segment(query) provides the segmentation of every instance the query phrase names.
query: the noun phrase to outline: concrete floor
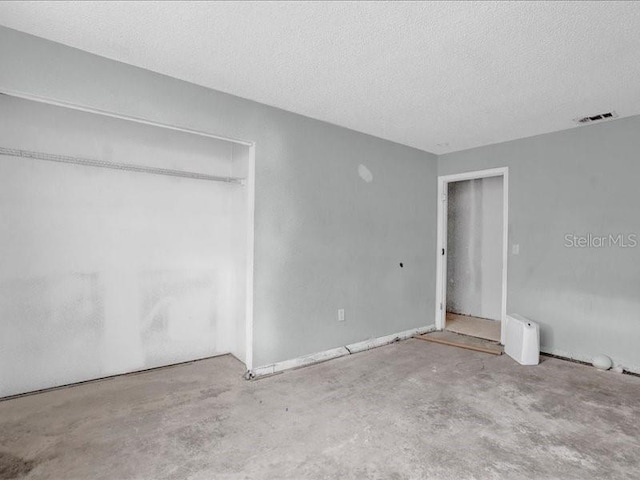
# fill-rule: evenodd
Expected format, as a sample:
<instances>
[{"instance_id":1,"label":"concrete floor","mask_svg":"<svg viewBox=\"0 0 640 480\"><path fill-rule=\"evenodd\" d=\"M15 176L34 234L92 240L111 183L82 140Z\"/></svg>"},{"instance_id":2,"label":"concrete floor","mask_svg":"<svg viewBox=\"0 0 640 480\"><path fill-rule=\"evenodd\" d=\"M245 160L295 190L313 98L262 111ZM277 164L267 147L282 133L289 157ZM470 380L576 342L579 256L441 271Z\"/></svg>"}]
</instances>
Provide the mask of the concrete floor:
<instances>
[{"instance_id":1,"label":"concrete floor","mask_svg":"<svg viewBox=\"0 0 640 480\"><path fill-rule=\"evenodd\" d=\"M545 357L537 367L521 367L506 355L499 357L413 339L253 382L242 380L243 365L229 356L0 402L0 478L8 478L10 470L28 479L331 479L335 478L380 479L640 479L640 379Z\"/></svg>"}]
</instances>

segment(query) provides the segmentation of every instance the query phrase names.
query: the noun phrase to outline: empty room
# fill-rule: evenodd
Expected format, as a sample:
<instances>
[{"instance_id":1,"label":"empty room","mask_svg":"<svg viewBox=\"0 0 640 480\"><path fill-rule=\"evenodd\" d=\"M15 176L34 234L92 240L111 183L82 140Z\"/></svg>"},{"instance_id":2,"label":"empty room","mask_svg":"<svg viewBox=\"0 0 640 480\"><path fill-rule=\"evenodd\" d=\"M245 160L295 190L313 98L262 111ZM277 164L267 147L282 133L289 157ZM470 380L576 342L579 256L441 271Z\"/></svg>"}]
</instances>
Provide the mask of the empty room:
<instances>
[{"instance_id":1,"label":"empty room","mask_svg":"<svg viewBox=\"0 0 640 480\"><path fill-rule=\"evenodd\" d=\"M0 2L0 479L182 479L638 480L640 469L640 2L400 1L66 1Z\"/></svg>"}]
</instances>

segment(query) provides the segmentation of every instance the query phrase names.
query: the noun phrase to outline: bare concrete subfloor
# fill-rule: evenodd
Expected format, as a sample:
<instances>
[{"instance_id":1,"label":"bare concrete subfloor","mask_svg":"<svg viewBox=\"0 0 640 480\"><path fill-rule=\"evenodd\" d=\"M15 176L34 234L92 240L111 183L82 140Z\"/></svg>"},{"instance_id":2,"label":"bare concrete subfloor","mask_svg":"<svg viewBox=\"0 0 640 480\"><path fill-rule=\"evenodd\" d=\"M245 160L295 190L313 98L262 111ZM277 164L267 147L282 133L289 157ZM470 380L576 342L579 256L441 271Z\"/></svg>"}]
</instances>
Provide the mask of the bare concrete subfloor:
<instances>
[{"instance_id":1,"label":"bare concrete subfloor","mask_svg":"<svg viewBox=\"0 0 640 480\"><path fill-rule=\"evenodd\" d=\"M595 370L590 367L547 358L537 367L521 367L506 355L496 356L411 339L395 344L249 383L241 378L243 366L230 356L0 402L0 462L16 464L13 475L31 479L347 479L639 479L640 471L640 378ZM11 465L0 465L1 475L8 477Z\"/></svg>"}]
</instances>

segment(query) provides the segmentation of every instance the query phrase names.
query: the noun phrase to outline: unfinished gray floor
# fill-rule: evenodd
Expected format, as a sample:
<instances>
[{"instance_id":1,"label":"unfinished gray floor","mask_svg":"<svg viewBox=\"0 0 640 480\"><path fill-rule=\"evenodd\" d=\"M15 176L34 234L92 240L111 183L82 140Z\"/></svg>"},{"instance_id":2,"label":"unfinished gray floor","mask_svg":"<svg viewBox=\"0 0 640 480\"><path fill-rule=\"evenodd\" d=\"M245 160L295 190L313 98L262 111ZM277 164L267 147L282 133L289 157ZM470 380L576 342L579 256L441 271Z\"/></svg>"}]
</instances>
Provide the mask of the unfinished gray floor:
<instances>
[{"instance_id":1,"label":"unfinished gray floor","mask_svg":"<svg viewBox=\"0 0 640 480\"><path fill-rule=\"evenodd\" d=\"M242 381L243 366L230 356L0 402L0 460L22 472L32 469L21 478L88 479L286 479L356 478L405 479L640 479L640 378L595 370L589 367L547 358L537 367L521 367L505 355L498 357L414 339L253 382Z\"/></svg>"}]
</instances>

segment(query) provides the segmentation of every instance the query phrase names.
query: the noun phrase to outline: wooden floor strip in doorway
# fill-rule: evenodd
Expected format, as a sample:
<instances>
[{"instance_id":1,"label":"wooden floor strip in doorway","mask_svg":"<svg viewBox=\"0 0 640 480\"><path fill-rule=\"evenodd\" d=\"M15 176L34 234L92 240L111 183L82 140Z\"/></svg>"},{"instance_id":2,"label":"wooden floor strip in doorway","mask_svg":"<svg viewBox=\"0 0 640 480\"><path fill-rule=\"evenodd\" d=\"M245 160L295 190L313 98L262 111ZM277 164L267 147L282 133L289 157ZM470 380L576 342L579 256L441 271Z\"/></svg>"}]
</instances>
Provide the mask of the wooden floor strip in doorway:
<instances>
[{"instance_id":1,"label":"wooden floor strip in doorway","mask_svg":"<svg viewBox=\"0 0 640 480\"><path fill-rule=\"evenodd\" d=\"M413 336L417 339L466 349L495 355L501 355L503 352L503 347L498 343L474 337L463 335L448 331L437 331L421 335Z\"/></svg>"}]
</instances>

